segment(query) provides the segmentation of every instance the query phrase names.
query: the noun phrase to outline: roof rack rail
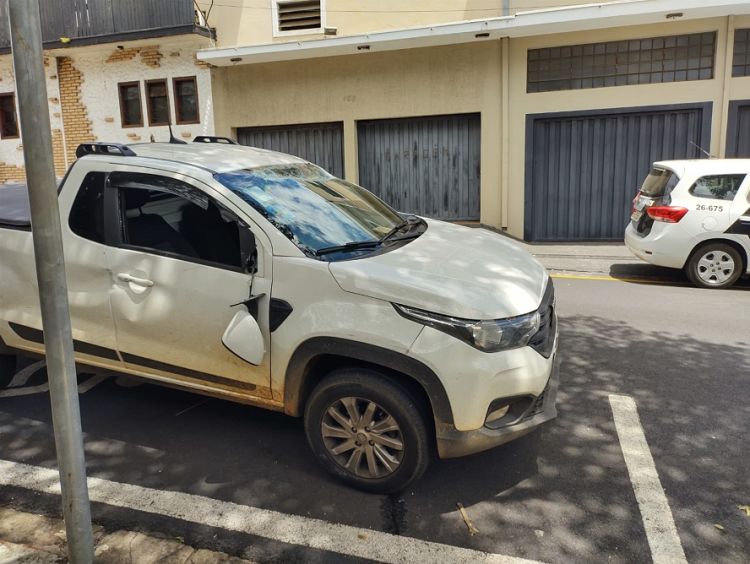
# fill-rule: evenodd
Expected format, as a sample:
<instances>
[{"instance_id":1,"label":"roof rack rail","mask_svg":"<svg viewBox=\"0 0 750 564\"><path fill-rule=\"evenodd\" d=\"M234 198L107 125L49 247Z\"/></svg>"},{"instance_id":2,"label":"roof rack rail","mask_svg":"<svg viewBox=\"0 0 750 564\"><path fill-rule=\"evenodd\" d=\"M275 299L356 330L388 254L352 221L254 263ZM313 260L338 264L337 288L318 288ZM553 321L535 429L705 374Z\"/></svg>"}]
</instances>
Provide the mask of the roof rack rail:
<instances>
[{"instance_id":1,"label":"roof rack rail","mask_svg":"<svg viewBox=\"0 0 750 564\"><path fill-rule=\"evenodd\" d=\"M79 144L76 150L76 157L79 158L91 154L113 155L128 156L136 156L136 153L125 144L117 143L95 142Z\"/></svg>"},{"instance_id":2,"label":"roof rack rail","mask_svg":"<svg viewBox=\"0 0 750 564\"><path fill-rule=\"evenodd\" d=\"M199 143L213 143L230 144L235 145L239 143L228 137L216 136L207 136L196 136L192 142Z\"/></svg>"}]
</instances>

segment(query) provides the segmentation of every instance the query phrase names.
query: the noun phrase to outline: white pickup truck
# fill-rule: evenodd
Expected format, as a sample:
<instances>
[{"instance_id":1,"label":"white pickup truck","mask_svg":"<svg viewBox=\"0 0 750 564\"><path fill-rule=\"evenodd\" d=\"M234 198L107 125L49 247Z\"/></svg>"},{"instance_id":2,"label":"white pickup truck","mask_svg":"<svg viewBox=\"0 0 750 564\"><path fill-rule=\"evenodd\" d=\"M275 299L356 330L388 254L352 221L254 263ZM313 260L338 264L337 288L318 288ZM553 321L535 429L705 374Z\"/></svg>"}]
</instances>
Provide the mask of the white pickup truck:
<instances>
[{"instance_id":1,"label":"white pickup truck","mask_svg":"<svg viewBox=\"0 0 750 564\"><path fill-rule=\"evenodd\" d=\"M552 283L542 265L502 235L398 213L369 192L296 157L237 145L227 139L210 137L191 144L84 144L58 190L76 361L90 368L126 373L161 384L303 417L311 450L326 469L352 485L373 492L397 492L420 476L433 456L456 457L484 450L524 435L555 416L557 327ZM0 371L7 386L16 353L44 353L27 201L24 187L0 187Z\"/></svg>"}]
</instances>

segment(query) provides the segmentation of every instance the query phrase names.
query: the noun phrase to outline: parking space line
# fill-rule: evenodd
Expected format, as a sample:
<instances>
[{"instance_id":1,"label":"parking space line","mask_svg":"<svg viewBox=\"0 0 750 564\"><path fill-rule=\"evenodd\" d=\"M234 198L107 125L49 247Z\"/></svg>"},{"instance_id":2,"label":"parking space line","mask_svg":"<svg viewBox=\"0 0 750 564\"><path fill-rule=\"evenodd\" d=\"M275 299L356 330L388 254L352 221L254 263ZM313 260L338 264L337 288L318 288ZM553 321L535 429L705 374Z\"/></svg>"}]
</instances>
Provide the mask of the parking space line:
<instances>
[{"instance_id":1,"label":"parking space line","mask_svg":"<svg viewBox=\"0 0 750 564\"><path fill-rule=\"evenodd\" d=\"M668 502L662 486L640 422L635 401L629 396L611 394L609 397L616 429L632 486L634 491L651 551L654 564L682 564L687 562Z\"/></svg>"},{"instance_id":2,"label":"parking space line","mask_svg":"<svg viewBox=\"0 0 750 564\"><path fill-rule=\"evenodd\" d=\"M540 564L531 560L489 553L402 536L263 509L176 491L163 491L89 476L88 481L90 497L93 502L174 518L211 527L240 532L284 543L388 563L418 562L512 564ZM0 485L13 486L49 494L60 495L58 470L9 461L0 460Z\"/></svg>"}]
</instances>

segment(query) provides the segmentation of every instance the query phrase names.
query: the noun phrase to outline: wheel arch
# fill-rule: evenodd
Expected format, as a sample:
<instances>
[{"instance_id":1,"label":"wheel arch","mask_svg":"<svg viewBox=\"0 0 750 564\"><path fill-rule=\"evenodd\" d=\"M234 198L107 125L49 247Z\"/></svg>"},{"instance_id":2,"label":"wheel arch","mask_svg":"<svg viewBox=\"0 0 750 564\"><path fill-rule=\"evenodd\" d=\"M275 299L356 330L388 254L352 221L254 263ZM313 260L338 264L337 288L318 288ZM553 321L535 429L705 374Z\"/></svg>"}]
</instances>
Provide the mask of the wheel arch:
<instances>
[{"instance_id":1,"label":"wheel arch","mask_svg":"<svg viewBox=\"0 0 750 564\"><path fill-rule=\"evenodd\" d=\"M721 237L712 237L712 238L701 241L696 244L691 251L685 261L682 269L686 268L693 256L702 248L715 243L726 244L737 250L743 262L742 268L742 272L746 273L750 265L750 254L745 246L733 239Z\"/></svg>"},{"instance_id":2,"label":"wheel arch","mask_svg":"<svg viewBox=\"0 0 750 564\"><path fill-rule=\"evenodd\" d=\"M293 354L287 366L284 390L284 413L293 416L301 416L310 393L318 382L327 374L336 368L358 366L381 371L394 382L403 386L419 399L425 400L436 425L453 424L453 415L446 391L436 374L428 367L419 361L404 354L374 345L345 339L328 337L315 337L301 343Z\"/></svg>"}]
</instances>

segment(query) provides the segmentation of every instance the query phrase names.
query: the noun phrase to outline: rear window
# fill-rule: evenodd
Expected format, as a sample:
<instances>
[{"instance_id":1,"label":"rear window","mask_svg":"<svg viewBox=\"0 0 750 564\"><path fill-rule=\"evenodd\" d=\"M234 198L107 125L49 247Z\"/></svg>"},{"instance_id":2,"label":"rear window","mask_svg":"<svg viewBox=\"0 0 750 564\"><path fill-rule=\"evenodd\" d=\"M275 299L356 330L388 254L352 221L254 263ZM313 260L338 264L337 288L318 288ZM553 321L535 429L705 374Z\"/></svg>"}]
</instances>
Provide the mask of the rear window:
<instances>
[{"instance_id":1,"label":"rear window","mask_svg":"<svg viewBox=\"0 0 750 564\"><path fill-rule=\"evenodd\" d=\"M658 168L653 168L644 181L640 191L643 194L652 198L668 196L680 180L677 174L670 170Z\"/></svg>"},{"instance_id":2,"label":"rear window","mask_svg":"<svg viewBox=\"0 0 750 564\"><path fill-rule=\"evenodd\" d=\"M724 200L730 201L734 199L745 177L745 174L735 174L731 175L715 175L700 177L689 190L690 194L696 197Z\"/></svg>"}]
</instances>

